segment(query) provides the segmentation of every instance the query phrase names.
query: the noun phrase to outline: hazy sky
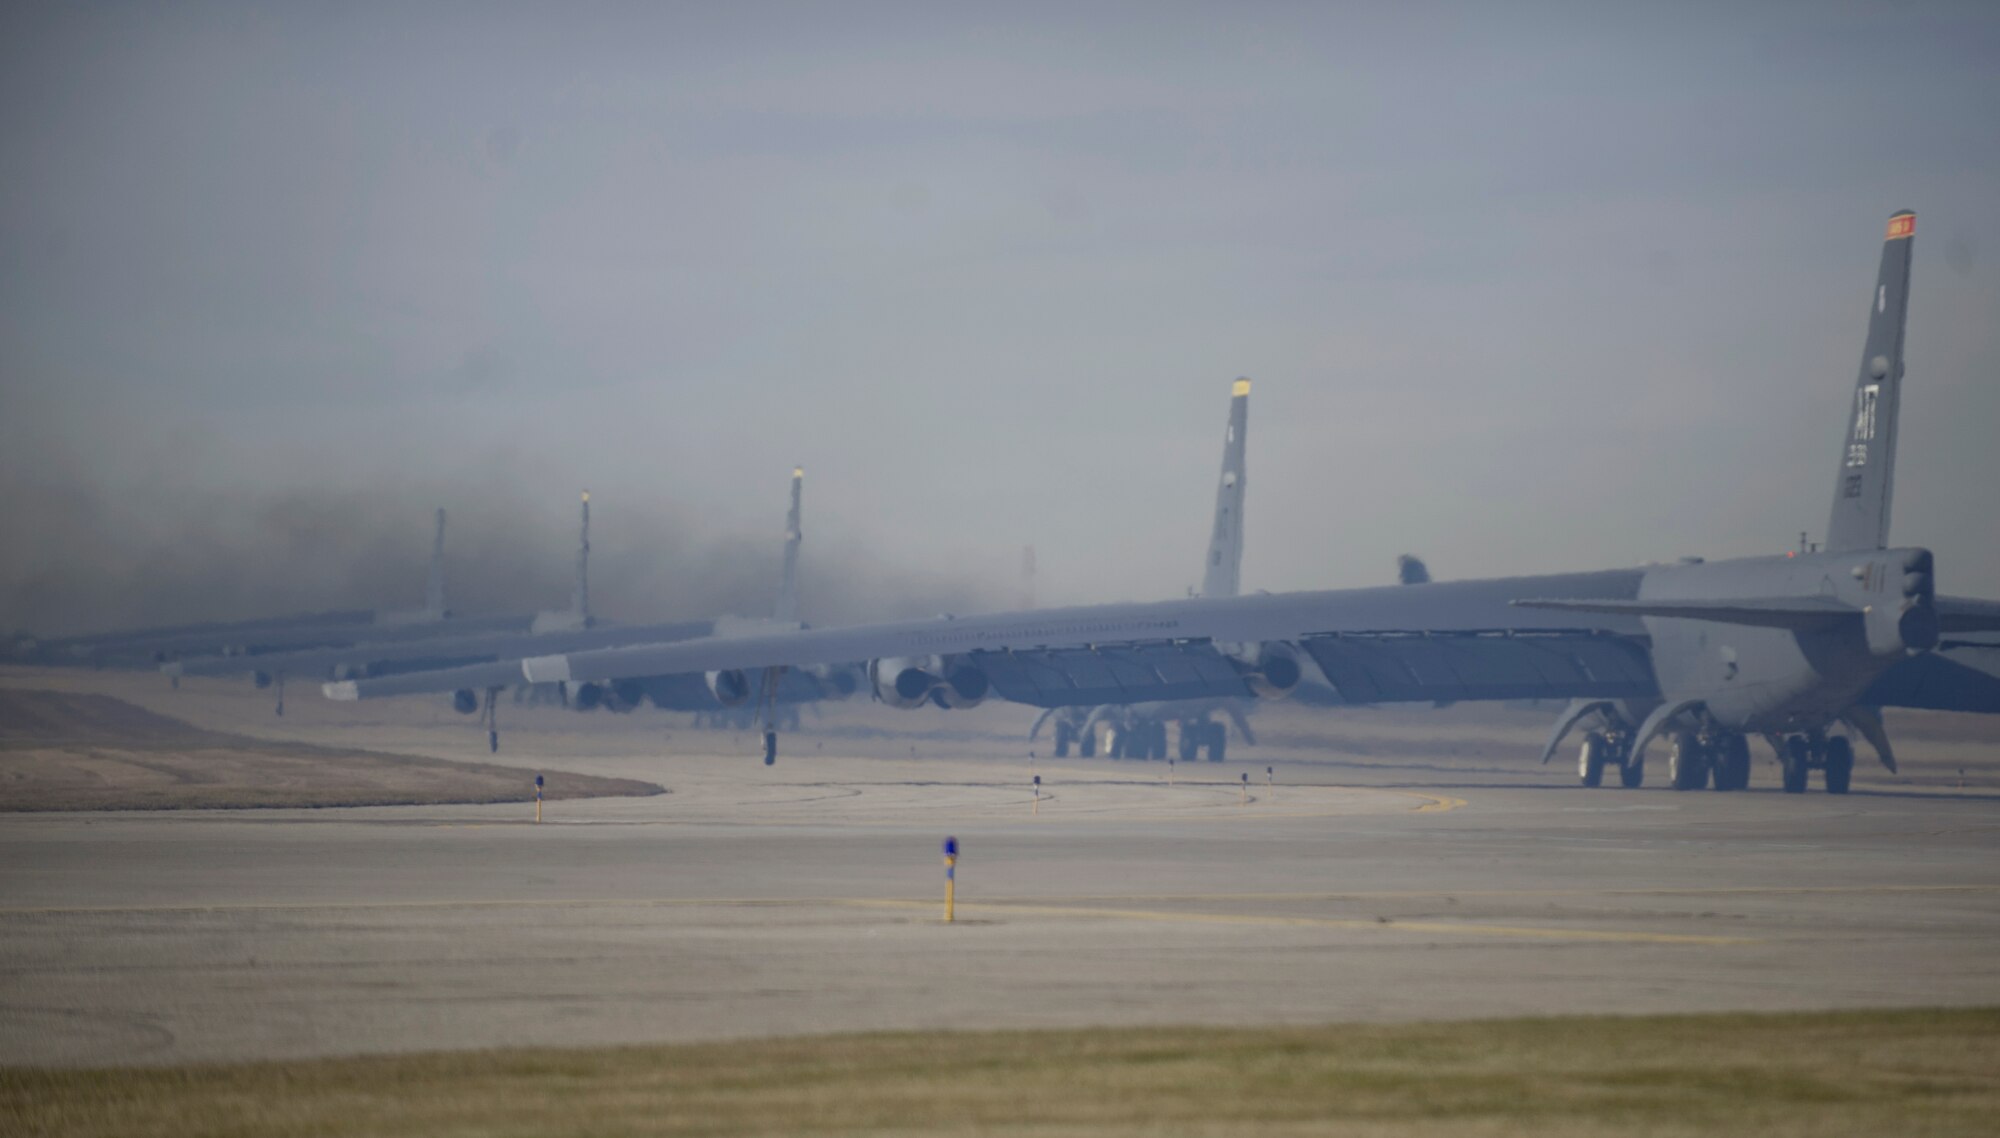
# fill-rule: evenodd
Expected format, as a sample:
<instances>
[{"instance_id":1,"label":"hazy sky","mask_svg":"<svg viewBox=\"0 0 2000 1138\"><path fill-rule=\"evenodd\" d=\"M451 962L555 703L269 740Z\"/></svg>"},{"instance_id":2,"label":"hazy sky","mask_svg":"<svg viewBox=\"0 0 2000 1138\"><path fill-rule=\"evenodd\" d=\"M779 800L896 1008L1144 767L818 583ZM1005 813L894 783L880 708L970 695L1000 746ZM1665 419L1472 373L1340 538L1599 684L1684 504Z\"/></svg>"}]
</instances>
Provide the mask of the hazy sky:
<instances>
[{"instance_id":1,"label":"hazy sky","mask_svg":"<svg viewBox=\"0 0 2000 1138\"><path fill-rule=\"evenodd\" d=\"M766 604L791 465L808 467L807 562L827 620L1011 601L1022 544L1037 546L1043 603L1171 597L1198 580L1231 378L1253 376L1246 585L1276 590L1386 583L1405 549L1446 577L1612 567L1677 556L1770 553L1824 527L1884 219L1899 207L1920 213L1894 540L1934 547L1945 591L2000 595L2000 5L1068 5L8 5L0 32L0 624L50 631L128 620L420 601L430 507L450 506L460 607L561 603L576 489L593 489L605 611L630 617Z\"/></svg>"}]
</instances>

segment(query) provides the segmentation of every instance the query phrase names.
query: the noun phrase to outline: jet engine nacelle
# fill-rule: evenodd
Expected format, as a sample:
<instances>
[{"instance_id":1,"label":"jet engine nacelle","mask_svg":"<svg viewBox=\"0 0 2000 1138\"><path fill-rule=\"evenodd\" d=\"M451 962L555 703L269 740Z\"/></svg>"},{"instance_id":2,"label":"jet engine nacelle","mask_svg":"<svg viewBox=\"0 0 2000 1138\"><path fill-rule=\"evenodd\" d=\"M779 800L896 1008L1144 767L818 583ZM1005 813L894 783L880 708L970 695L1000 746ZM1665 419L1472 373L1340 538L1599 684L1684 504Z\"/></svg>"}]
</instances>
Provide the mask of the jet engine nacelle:
<instances>
[{"instance_id":1,"label":"jet engine nacelle","mask_svg":"<svg viewBox=\"0 0 2000 1138\"><path fill-rule=\"evenodd\" d=\"M947 708L969 708L983 702L991 690L990 680L981 669L961 660L936 656L883 658L872 661L869 667L870 681L879 700L899 708L910 709L928 702Z\"/></svg>"},{"instance_id":2,"label":"jet engine nacelle","mask_svg":"<svg viewBox=\"0 0 2000 1138\"><path fill-rule=\"evenodd\" d=\"M920 706L928 700L931 692L943 683L941 675L943 665L940 657L880 657L869 664L869 678L878 699L895 707L909 709Z\"/></svg>"},{"instance_id":3,"label":"jet engine nacelle","mask_svg":"<svg viewBox=\"0 0 2000 1138\"><path fill-rule=\"evenodd\" d=\"M709 689L719 705L728 708L739 707L749 700L752 693L750 681L743 671L734 669L707 672L705 678Z\"/></svg>"},{"instance_id":4,"label":"jet engine nacelle","mask_svg":"<svg viewBox=\"0 0 2000 1138\"><path fill-rule=\"evenodd\" d=\"M1940 627L1934 604L1933 560L1929 550L1911 549L1902 552L1881 570L1889 577L1876 600L1867 606L1865 620L1870 651L1874 656L1891 658L1932 650L1940 640ZM1866 578L1865 569L1857 578Z\"/></svg>"},{"instance_id":5,"label":"jet engine nacelle","mask_svg":"<svg viewBox=\"0 0 2000 1138\"><path fill-rule=\"evenodd\" d=\"M636 680L625 679L607 682L593 681L567 685L568 706L577 711L590 711L601 707L615 713L626 713L638 708L645 694L643 686Z\"/></svg>"},{"instance_id":6,"label":"jet engine nacelle","mask_svg":"<svg viewBox=\"0 0 2000 1138\"><path fill-rule=\"evenodd\" d=\"M468 715L474 714L479 710L480 702L478 694L469 689L459 689L452 695L452 706L455 711L461 714Z\"/></svg>"},{"instance_id":7,"label":"jet engine nacelle","mask_svg":"<svg viewBox=\"0 0 2000 1138\"><path fill-rule=\"evenodd\" d=\"M1294 648L1282 642L1240 645L1226 651L1242 673L1246 682L1254 694L1263 699L1281 699L1290 695L1303 679L1304 670Z\"/></svg>"}]
</instances>

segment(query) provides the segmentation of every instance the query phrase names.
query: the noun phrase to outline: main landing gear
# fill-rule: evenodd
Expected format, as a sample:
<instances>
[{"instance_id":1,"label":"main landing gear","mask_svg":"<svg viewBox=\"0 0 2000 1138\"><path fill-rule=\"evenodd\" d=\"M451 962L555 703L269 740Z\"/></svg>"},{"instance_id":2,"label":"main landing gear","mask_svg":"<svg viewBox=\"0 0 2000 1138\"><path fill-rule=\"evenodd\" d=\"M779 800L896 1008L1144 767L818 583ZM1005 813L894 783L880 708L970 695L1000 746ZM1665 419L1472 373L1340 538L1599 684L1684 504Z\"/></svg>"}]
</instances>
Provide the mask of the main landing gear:
<instances>
[{"instance_id":1,"label":"main landing gear","mask_svg":"<svg viewBox=\"0 0 2000 1138\"><path fill-rule=\"evenodd\" d=\"M1691 790L1710 787L1718 791L1746 790L1750 779L1750 759L1747 738L1736 733L1703 734L1692 731L1680 731L1671 736L1669 753L1669 782L1675 790Z\"/></svg>"},{"instance_id":2,"label":"main landing gear","mask_svg":"<svg viewBox=\"0 0 2000 1138\"><path fill-rule=\"evenodd\" d=\"M1803 793L1806 789L1811 769L1822 770L1825 789L1829 794L1846 794L1849 790L1854 760L1852 745L1848 739L1840 736L1828 737L1795 733L1782 739L1780 747L1783 792L1794 794Z\"/></svg>"},{"instance_id":3,"label":"main landing gear","mask_svg":"<svg viewBox=\"0 0 2000 1138\"><path fill-rule=\"evenodd\" d=\"M1642 784L1644 776L1644 758L1631 753L1631 736L1625 732L1592 731L1585 736L1579 754L1579 774L1582 785L1586 787L1601 786L1606 766L1616 766L1620 781L1625 788L1637 788Z\"/></svg>"}]
</instances>

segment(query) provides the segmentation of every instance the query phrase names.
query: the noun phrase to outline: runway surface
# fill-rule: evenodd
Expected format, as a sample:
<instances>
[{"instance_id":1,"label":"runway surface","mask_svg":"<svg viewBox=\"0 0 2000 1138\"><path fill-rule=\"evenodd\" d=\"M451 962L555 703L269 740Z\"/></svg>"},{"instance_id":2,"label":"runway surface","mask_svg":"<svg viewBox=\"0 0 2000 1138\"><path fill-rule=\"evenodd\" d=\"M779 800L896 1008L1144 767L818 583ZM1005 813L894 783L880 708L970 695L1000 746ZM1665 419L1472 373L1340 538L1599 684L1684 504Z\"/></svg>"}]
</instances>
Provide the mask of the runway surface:
<instances>
[{"instance_id":1,"label":"runway surface","mask_svg":"<svg viewBox=\"0 0 2000 1138\"><path fill-rule=\"evenodd\" d=\"M770 770L741 755L595 754L568 768L662 782L665 797L561 802L539 826L523 805L0 817L0 1064L131 1064L538 1044L590 1044L886 1029L1177 1023L1260 1024L1544 1014L1995 1004L2000 994L2000 803L1984 798L1893 791L1788 797L1768 785L1745 793L1595 790L1430 773L1416 786L1390 768L1283 761L1267 787L1262 763L1166 765L980 758L977 739L940 758L873 757L851 740L840 757L792 756ZM940 924L944 835L961 840L957 924ZM1033 814L1031 774L1043 775L1047 797Z\"/></svg>"}]
</instances>

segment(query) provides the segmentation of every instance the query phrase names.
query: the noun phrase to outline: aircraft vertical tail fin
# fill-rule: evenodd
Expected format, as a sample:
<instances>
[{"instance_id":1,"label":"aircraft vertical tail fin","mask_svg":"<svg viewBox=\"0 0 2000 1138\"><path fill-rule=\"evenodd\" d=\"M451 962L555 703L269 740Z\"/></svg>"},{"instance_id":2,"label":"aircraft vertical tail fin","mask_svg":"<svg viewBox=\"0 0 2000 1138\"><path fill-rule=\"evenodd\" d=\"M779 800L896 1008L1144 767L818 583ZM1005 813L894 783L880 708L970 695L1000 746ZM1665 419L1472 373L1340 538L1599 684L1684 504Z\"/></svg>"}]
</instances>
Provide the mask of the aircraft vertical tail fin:
<instances>
[{"instance_id":1,"label":"aircraft vertical tail fin","mask_svg":"<svg viewBox=\"0 0 2000 1138\"><path fill-rule=\"evenodd\" d=\"M1234 381L1212 532L1200 595L1207 597L1237 596L1240 590L1240 570L1243 547L1243 509L1245 492L1247 411L1250 381L1247 377Z\"/></svg>"},{"instance_id":2,"label":"aircraft vertical tail fin","mask_svg":"<svg viewBox=\"0 0 2000 1138\"><path fill-rule=\"evenodd\" d=\"M590 495L587 489L581 492L581 504L580 534L571 607L572 615L587 626L590 617L589 608L588 567L589 553Z\"/></svg>"},{"instance_id":3,"label":"aircraft vertical tail fin","mask_svg":"<svg viewBox=\"0 0 2000 1138\"><path fill-rule=\"evenodd\" d=\"M802 541L801 508L803 473L802 467L796 467L792 473L790 507L787 519L783 567L779 592L773 614L776 620L786 622L798 621L797 570L799 552Z\"/></svg>"},{"instance_id":4,"label":"aircraft vertical tail fin","mask_svg":"<svg viewBox=\"0 0 2000 1138\"><path fill-rule=\"evenodd\" d=\"M441 507L436 510L433 548L427 578L425 614L428 619L441 620L447 615L445 596L444 549L446 517L446 510Z\"/></svg>"},{"instance_id":5,"label":"aircraft vertical tail fin","mask_svg":"<svg viewBox=\"0 0 2000 1138\"><path fill-rule=\"evenodd\" d=\"M1871 294L1868 331L1855 393L1849 412L1840 469L1824 547L1830 553L1887 548L1889 533L1897 426L1915 217L1912 211L1900 211L1889 218L1875 291Z\"/></svg>"}]
</instances>

